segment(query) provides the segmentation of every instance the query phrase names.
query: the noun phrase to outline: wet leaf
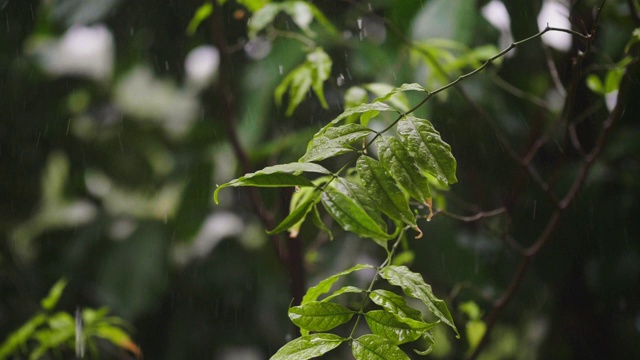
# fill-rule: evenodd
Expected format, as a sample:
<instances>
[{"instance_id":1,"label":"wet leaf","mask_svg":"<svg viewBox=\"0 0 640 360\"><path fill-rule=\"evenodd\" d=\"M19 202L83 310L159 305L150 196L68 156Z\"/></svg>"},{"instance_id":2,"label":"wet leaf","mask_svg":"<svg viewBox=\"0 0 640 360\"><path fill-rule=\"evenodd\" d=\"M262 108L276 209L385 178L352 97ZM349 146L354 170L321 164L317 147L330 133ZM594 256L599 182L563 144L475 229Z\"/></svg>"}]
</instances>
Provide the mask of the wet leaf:
<instances>
[{"instance_id":1,"label":"wet leaf","mask_svg":"<svg viewBox=\"0 0 640 360\"><path fill-rule=\"evenodd\" d=\"M387 232L387 225L383 219L381 213L367 191L359 184L341 177L340 178L336 178L332 184L336 189L355 201L359 206L363 208L372 219L375 220L383 231Z\"/></svg>"},{"instance_id":2,"label":"wet leaf","mask_svg":"<svg viewBox=\"0 0 640 360\"><path fill-rule=\"evenodd\" d=\"M347 339L334 334L324 333L319 333L300 337L291 341L278 350L269 360L305 360L320 356L336 348Z\"/></svg>"},{"instance_id":3,"label":"wet leaf","mask_svg":"<svg viewBox=\"0 0 640 360\"><path fill-rule=\"evenodd\" d=\"M309 331L327 331L348 322L352 317L355 312L341 305L329 302L322 302L314 301L308 302L303 305L291 307L288 313L291 320L294 324L302 329Z\"/></svg>"},{"instance_id":4,"label":"wet leaf","mask_svg":"<svg viewBox=\"0 0 640 360\"><path fill-rule=\"evenodd\" d=\"M372 269L373 266L366 264L358 264L350 268L339 273L333 275L321 281L316 285L308 289L302 300L301 305L317 300L319 296L328 292L329 292L333 284L343 276L365 269Z\"/></svg>"},{"instance_id":5,"label":"wet leaf","mask_svg":"<svg viewBox=\"0 0 640 360\"><path fill-rule=\"evenodd\" d=\"M378 240L390 240L393 236L386 233L375 220L371 218L365 210L353 199L347 196L334 188L327 188L322 195L322 202L325 208L332 217L344 230L353 232L362 237L370 238Z\"/></svg>"},{"instance_id":6,"label":"wet leaf","mask_svg":"<svg viewBox=\"0 0 640 360\"><path fill-rule=\"evenodd\" d=\"M218 204L218 192L225 187L251 186L260 187L278 187L301 186L315 186L310 180L297 174L303 172L307 172L325 174L331 174L328 170L318 164L295 162L294 163L282 164L268 167L256 172L247 174L217 187L214 193L214 201Z\"/></svg>"},{"instance_id":7,"label":"wet leaf","mask_svg":"<svg viewBox=\"0 0 640 360\"><path fill-rule=\"evenodd\" d=\"M402 143L409 152L415 159L419 167L425 172L432 175L445 184L452 184L457 182L456 173L456 161L451 152L451 147L441 139L440 135L428 120L407 116L398 122L397 129L398 134Z\"/></svg>"},{"instance_id":8,"label":"wet leaf","mask_svg":"<svg viewBox=\"0 0 640 360\"><path fill-rule=\"evenodd\" d=\"M57 281L52 287L49 292L47 296L41 300L41 305L44 310L51 311L57 304L61 296L63 291L67 284L67 280L63 278Z\"/></svg>"},{"instance_id":9,"label":"wet leaf","mask_svg":"<svg viewBox=\"0 0 640 360\"><path fill-rule=\"evenodd\" d=\"M395 314L382 310L374 310L369 312L365 313L365 318L367 323L374 334L382 336L397 345L414 341L421 337L424 333L435 325L408 318L403 318Z\"/></svg>"},{"instance_id":10,"label":"wet leaf","mask_svg":"<svg viewBox=\"0 0 640 360\"><path fill-rule=\"evenodd\" d=\"M409 357L399 348L389 340L381 336L373 334L368 334L353 340L352 345L352 352L356 360L409 360Z\"/></svg>"},{"instance_id":11,"label":"wet leaf","mask_svg":"<svg viewBox=\"0 0 640 360\"><path fill-rule=\"evenodd\" d=\"M312 212L312 221L313 223L319 230L324 232L328 234L330 240L334 240L333 234L330 228L326 226L321 218L316 203L313 207Z\"/></svg>"},{"instance_id":12,"label":"wet leaf","mask_svg":"<svg viewBox=\"0 0 640 360\"><path fill-rule=\"evenodd\" d=\"M376 87L373 87L374 84L369 84L368 89L378 96L374 101L381 101L379 102L389 101L395 106L404 111L409 111L409 103L404 92L409 91L427 92L422 86L416 83L407 83L395 88L386 84L376 84Z\"/></svg>"},{"instance_id":13,"label":"wet leaf","mask_svg":"<svg viewBox=\"0 0 640 360\"><path fill-rule=\"evenodd\" d=\"M330 157L357 150L351 144L357 141L365 138L374 131L359 124L348 124L341 126L328 129L320 136L313 138L308 145L307 151L300 161L305 162L320 161Z\"/></svg>"},{"instance_id":14,"label":"wet leaf","mask_svg":"<svg viewBox=\"0 0 640 360\"><path fill-rule=\"evenodd\" d=\"M361 104L361 105L346 109L346 110L321 129L318 132L314 137L322 135L328 129L334 126L340 122L344 119L352 115L357 114L364 114L373 112L390 111L394 111L400 113L397 109L385 103L381 102L372 102L374 103Z\"/></svg>"},{"instance_id":15,"label":"wet leaf","mask_svg":"<svg viewBox=\"0 0 640 360\"><path fill-rule=\"evenodd\" d=\"M267 234L276 234L288 230L294 226L304 220L304 219L315 204L317 200L313 197L305 201L292 211L290 212L288 216L279 223L274 229L267 231ZM291 236L295 237L296 233Z\"/></svg>"},{"instance_id":16,"label":"wet leaf","mask_svg":"<svg viewBox=\"0 0 640 360\"><path fill-rule=\"evenodd\" d=\"M420 274L412 272L405 266L395 266L391 265L384 268L380 271L380 275L391 284L402 288L403 292L408 296L421 300L434 315L444 323L451 327L456 333L457 337L459 337L458 331L454 323L451 315L444 301L436 297L433 293L430 285L426 284Z\"/></svg>"},{"instance_id":17,"label":"wet leaf","mask_svg":"<svg viewBox=\"0 0 640 360\"><path fill-rule=\"evenodd\" d=\"M401 317L414 319L415 320L421 320L423 314L418 310L413 308L408 305L403 297L390 291L381 289L377 289L369 294L370 299L376 304L382 307L386 310Z\"/></svg>"},{"instance_id":18,"label":"wet leaf","mask_svg":"<svg viewBox=\"0 0 640 360\"><path fill-rule=\"evenodd\" d=\"M361 156L357 161L356 168L359 176L365 188L378 208L385 214L392 219L411 225L412 227L416 227L416 221L414 216L409 207L406 197L393 178L387 174L380 162L368 156Z\"/></svg>"},{"instance_id":19,"label":"wet leaf","mask_svg":"<svg viewBox=\"0 0 640 360\"><path fill-rule=\"evenodd\" d=\"M424 175L414 159L405 148L398 139L386 136L381 136L375 141L379 151L380 162L387 171L411 197L422 203L427 203L431 197L429 183L427 177Z\"/></svg>"},{"instance_id":20,"label":"wet leaf","mask_svg":"<svg viewBox=\"0 0 640 360\"><path fill-rule=\"evenodd\" d=\"M322 302L326 302L336 297L345 293L361 293L365 290L352 286L346 286L337 290L330 295L323 299Z\"/></svg>"}]
</instances>

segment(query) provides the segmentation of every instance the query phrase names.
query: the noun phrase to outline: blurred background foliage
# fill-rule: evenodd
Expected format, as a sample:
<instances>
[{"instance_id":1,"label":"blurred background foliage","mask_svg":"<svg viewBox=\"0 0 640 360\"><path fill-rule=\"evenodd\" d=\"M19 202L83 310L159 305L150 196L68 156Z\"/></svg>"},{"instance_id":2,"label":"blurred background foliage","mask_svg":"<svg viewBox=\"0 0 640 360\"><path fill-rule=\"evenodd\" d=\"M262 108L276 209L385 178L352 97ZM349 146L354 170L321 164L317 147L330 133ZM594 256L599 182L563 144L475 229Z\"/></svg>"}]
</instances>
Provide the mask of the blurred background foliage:
<instances>
[{"instance_id":1,"label":"blurred background foliage","mask_svg":"<svg viewBox=\"0 0 640 360\"><path fill-rule=\"evenodd\" d=\"M573 1L562 17L538 20L544 9L542 1L405 0L401 1L312 1L333 27L315 21L301 32L290 14L278 14L271 29L251 37L246 28L253 11L270 1L227 1L199 23L190 25L204 1L0 0L0 272L0 338L4 338L39 310L39 301L60 277L70 280L58 306L72 313L77 306L106 307L135 326L133 337L147 359L264 359L296 335L285 314L293 295L292 278L301 277L310 284L359 262L376 263L383 255L370 243L336 231L334 242L311 228L303 228L298 239L269 238L244 189L221 192L221 205L213 207L212 194L215 185L266 165L296 161L317 129L342 111L348 88L359 85L375 95L375 84L418 83L435 90L513 42L537 33L540 22L589 32L599 0ZM447 212L466 215L505 207L506 214L468 223L440 215L423 227L424 239L410 242L404 257L450 305L459 327L477 324L509 282L521 258L504 241L516 241L526 247L536 239L553 209L545 194L498 141L497 131L520 155L558 124L570 79L580 77L571 104L581 118L575 129L585 149L591 149L609 109L602 94L588 89L584 75L591 72L604 82L606 73L619 61L638 21L638 1L611 0L604 6L591 53L576 76L570 67L584 45L579 40L531 41L475 77L436 97L418 111L433 122L458 158L458 183L445 195ZM631 359L640 357L640 152L639 102L632 96L575 202L567 210L550 242L535 259L511 303L506 307L482 356L486 359ZM334 65L323 89L328 108L311 92L289 118L284 105L277 107L272 93L282 79L305 59L305 46L288 32L305 35L329 54ZM580 153L552 135L532 161L560 195L568 189L581 161ZM454 359L468 354L469 341L440 333L433 357ZM263 210L281 220L288 210L287 193L261 191ZM211 46L223 28L230 63L220 63L219 50ZM282 262L284 249L305 263L298 271ZM244 164L228 141L235 136L248 157ZM232 119L221 105L231 93L236 109ZM630 94L640 92L636 71ZM301 245L299 255L290 248L292 240ZM134 356L123 352L108 354L122 359ZM470 312L470 299L480 307ZM421 99L410 94L411 105Z\"/></svg>"}]
</instances>

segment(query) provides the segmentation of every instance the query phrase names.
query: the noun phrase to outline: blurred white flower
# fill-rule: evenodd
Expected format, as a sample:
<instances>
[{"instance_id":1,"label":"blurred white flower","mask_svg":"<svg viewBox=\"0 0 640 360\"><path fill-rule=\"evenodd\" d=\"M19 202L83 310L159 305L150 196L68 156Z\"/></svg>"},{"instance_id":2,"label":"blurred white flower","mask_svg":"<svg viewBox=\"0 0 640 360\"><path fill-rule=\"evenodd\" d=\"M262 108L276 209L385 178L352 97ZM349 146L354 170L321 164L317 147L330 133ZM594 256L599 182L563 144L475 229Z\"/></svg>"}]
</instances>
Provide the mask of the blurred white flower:
<instances>
[{"instance_id":1,"label":"blurred white flower","mask_svg":"<svg viewBox=\"0 0 640 360\"><path fill-rule=\"evenodd\" d=\"M103 25L95 25L93 26L76 26L69 28L59 40L45 42L36 48L36 52L41 55L40 60L41 65L45 71L53 75L75 75L87 77L99 81L105 81L111 79L114 59L114 41L111 32Z\"/></svg>"},{"instance_id":2,"label":"blurred white flower","mask_svg":"<svg viewBox=\"0 0 640 360\"><path fill-rule=\"evenodd\" d=\"M220 61L220 57L218 49L212 46L199 46L191 51L187 56L185 60L185 69L187 77L187 84L193 87L197 90L201 90L208 85L209 85L217 73Z\"/></svg>"},{"instance_id":3,"label":"blurred white flower","mask_svg":"<svg viewBox=\"0 0 640 360\"><path fill-rule=\"evenodd\" d=\"M503 2L496 0L492 0L481 9L482 14L485 19L498 30L500 31L500 37L499 44L501 48L507 48L513 41L510 25L510 16ZM512 56L515 52L510 52L507 56Z\"/></svg>"},{"instance_id":4,"label":"blurred white flower","mask_svg":"<svg viewBox=\"0 0 640 360\"><path fill-rule=\"evenodd\" d=\"M537 18L538 27L540 31L544 30L547 26L559 28L571 29L571 24L569 20L569 11L565 3L558 0L545 0L541 10ZM571 35L563 32L551 31L542 36L542 41L547 45L559 51L566 52L571 48L572 40Z\"/></svg>"},{"instance_id":5,"label":"blurred white flower","mask_svg":"<svg viewBox=\"0 0 640 360\"><path fill-rule=\"evenodd\" d=\"M190 129L199 108L198 102L196 98L197 94L193 92L178 88L170 81L156 78L150 69L146 67L139 66L128 73L116 84L114 99L117 106L125 113L141 120L148 120L162 126L168 134L177 138L184 136Z\"/></svg>"}]
</instances>

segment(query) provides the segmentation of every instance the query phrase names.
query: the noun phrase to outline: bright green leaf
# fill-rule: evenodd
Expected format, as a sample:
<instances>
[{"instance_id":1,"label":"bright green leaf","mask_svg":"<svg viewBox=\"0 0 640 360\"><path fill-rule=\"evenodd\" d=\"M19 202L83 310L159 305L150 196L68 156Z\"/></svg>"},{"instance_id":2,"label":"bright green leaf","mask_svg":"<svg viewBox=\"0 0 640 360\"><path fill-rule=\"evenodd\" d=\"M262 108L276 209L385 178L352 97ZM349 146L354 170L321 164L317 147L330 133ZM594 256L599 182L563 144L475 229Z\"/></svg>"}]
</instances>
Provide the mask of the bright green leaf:
<instances>
[{"instance_id":1,"label":"bright green leaf","mask_svg":"<svg viewBox=\"0 0 640 360\"><path fill-rule=\"evenodd\" d=\"M388 240L392 238L392 235L387 234L374 219L371 218L367 213L354 199L350 198L341 192L333 188L327 188L322 195L322 202L324 206L329 213L344 230L353 232L360 236L380 240Z\"/></svg>"},{"instance_id":2,"label":"bright green leaf","mask_svg":"<svg viewBox=\"0 0 640 360\"><path fill-rule=\"evenodd\" d=\"M67 283L67 280L63 278L57 281L50 290L47 296L41 300L41 305L44 310L51 311L55 307L58 302Z\"/></svg>"},{"instance_id":3,"label":"bright green leaf","mask_svg":"<svg viewBox=\"0 0 640 360\"><path fill-rule=\"evenodd\" d=\"M361 156L357 161L356 168L359 176L369 194L380 210L392 219L403 222L416 228L416 221L414 216L410 209L406 198L403 192L397 185L394 179L387 174L380 162L368 156Z\"/></svg>"},{"instance_id":4,"label":"bright green leaf","mask_svg":"<svg viewBox=\"0 0 640 360\"><path fill-rule=\"evenodd\" d=\"M365 189L359 184L341 177L335 179L332 185L339 191L356 202L382 229L386 232L387 228L387 224L383 219L380 211L377 207L376 204Z\"/></svg>"},{"instance_id":5,"label":"bright green leaf","mask_svg":"<svg viewBox=\"0 0 640 360\"><path fill-rule=\"evenodd\" d=\"M214 200L218 204L218 192L225 187L253 186L260 187L276 187L299 186L315 186L311 181L297 174L303 172L307 172L325 174L331 174L328 170L318 164L295 162L293 163L283 164L267 167L254 173L250 173L222 185L218 186L214 193Z\"/></svg>"},{"instance_id":6,"label":"bright green leaf","mask_svg":"<svg viewBox=\"0 0 640 360\"><path fill-rule=\"evenodd\" d=\"M381 136L376 139L380 161L389 174L398 182L401 187L405 189L410 196L420 202L427 204L431 197L430 192L429 181L418 166L415 160L397 138Z\"/></svg>"},{"instance_id":7,"label":"bright green leaf","mask_svg":"<svg viewBox=\"0 0 640 360\"><path fill-rule=\"evenodd\" d=\"M350 268L339 273L333 275L321 281L316 285L308 289L302 300L301 305L311 302L316 301L320 295L324 294L330 291L331 288L334 283L343 276L347 275L351 273L365 269L372 269L373 266L366 264L358 264Z\"/></svg>"},{"instance_id":8,"label":"bright green leaf","mask_svg":"<svg viewBox=\"0 0 640 360\"><path fill-rule=\"evenodd\" d=\"M356 360L409 360L409 358L403 351L390 341L381 336L373 334L368 334L353 340L352 345L352 353Z\"/></svg>"},{"instance_id":9,"label":"bright green leaf","mask_svg":"<svg viewBox=\"0 0 640 360\"><path fill-rule=\"evenodd\" d=\"M276 3L271 3L263 7L258 11L253 14L248 23L248 33L250 38L254 37L261 31L274 21L275 17L279 13L281 9L280 4Z\"/></svg>"},{"instance_id":10,"label":"bright green leaf","mask_svg":"<svg viewBox=\"0 0 640 360\"><path fill-rule=\"evenodd\" d=\"M302 329L310 331L327 331L332 329L349 321L355 312L341 305L329 302L324 302L312 301L299 306L295 306L290 308L288 313L291 320L294 324Z\"/></svg>"},{"instance_id":11,"label":"bright green leaf","mask_svg":"<svg viewBox=\"0 0 640 360\"><path fill-rule=\"evenodd\" d=\"M211 2L206 2L198 8L195 13L193 17L189 23L186 32L190 36L194 35L200 23L210 17L213 12L213 6Z\"/></svg>"},{"instance_id":12,"label":"bright green leaf","mask_svg":"<svg viewBox=\"0 0 640 360\"><path fill-rule=\"evenodd\" d=\"M595 93L598 94L604 94L604 86L602 82L598 76L594 74L589 74L586 79L586 83L587 87Z\"/></svg>"},{"instance_id":13,"label":"bright green leaf","mask_svg":"<svg viewBox=\"0 0 640 360\"><path fill-rule=\"evenodd\" d=\"M389 340L394 344L398 345L414 341L421 337L424 333L435 325L408 318L403 318L393 313L382 310L375 310L365 313L365 318L367 323L374 334L379 335Z\"/></svg>"},{"instance_id":14,"label":"bright green leaf","mask_svg":"<svg viewBox=\"0 0 640 360\"><path fill-rule=\"evenodd\" d=\"M369 294L370 299L376 304L382 307L389 312L405 318L410 318L416 320L422 320L422 313L418 310L413 308L408 305L403 297L390 291L381 289L377 289Z\"/></svg>"},{"instance_id":15,"label":"bright green leaf","mask_svg":"<svg viewBox=\"0 0 640 360\"><path fill-rule=\"evenodd\" d=\"M435 341L433 334L429 331L424 333L422 338L423 340L427 345L427 349L421 351L421 350L414 349L414 353L424 356L429 355L433 350L434 349Z\"/></svg>"},{"instance_id":16,"label":"bright green leaf","mask_svg":"<svg viewBox=\"0 0 640 360\"><path fill-rule=\"evenodd\" d=\"M378 101L382 102L389 101L395 106L404 111L409 111L409 103L406 97L403 93L407 91L415 91L427 93L427 91L420 85L416 83L406 83L398 87L394 88L389 85L383 84L376 84L376 88L371 86L375 84L370 84L366 88L368 89L378 96L378 98L374 99L374 102ZM386 85L385 87L381 87L380 85Z\"/></svg>"},{"instance_id":17,"label":"bright green leaf","mask_svg":"<svg viewBox=\"0 0 640 360\"><path fill-rule=\"evenodd\" d=\"M300 337L291 341L278 350L269 360L305 360L320 356L334 349L347 339L334 334L324 333L319 333Z\"/></svg>"},{"instance_id":18,"label":"bright green leaf","mask_svg":"<svg viewBox=\"0 0 640 360\"><path fill-rule=\"evenodd\" d=\"M402 288L403 292L408 296L416 298L422 301L433 314L444 323L452 328L456 333L457 337L459 337L458 331L454 323L451 315L444 301L436 297L433 293L430 285L426 284L420 274L412 272L405 266L397 266L391 265L384 268L380 271L380 275L391 284Z\"/></svg>"},{"instance_id":19,"label":"bright green leaf","mask_svg":"<svg viewBox=\"0 0 640 360\"><path fill-rule=\"evenodd\" d=\"M346 109L345 111L335 118L321 129L318 132L315 136L320 136L328 129L332 127L351 115L377 111L377 112L386 111L394 111L400 113L397 109L385 103L381 102L372 102L374 103L361 104L361 105Z\"/></svg>"},{"instance_id":20,"label":"bright green leaf","mask_svg":"<svg viewBox=\"0 0 640 360\"><path fill-rule=\"evenodd\" d=\"M0 347L0 359L6 359L10 355L22 348L31 337L39 326L46 322L47 318L44 314L37 314L19 328L10 334L5 340Z\"/></svg>"},{"instance_id":21,"label":"bright green leaf","mask_svg":"<svg viewBox=\"0 0 640 360\"><path fill-rule=\"evenodd\" d=\"M322 302L326 302L336 297L345 293L361 293L365 290L352 286L346 286L337 290L330 295L323 299Z\"/></svg>"},{"instance_id":22,"label":"bright green leaf","mask_svg":"<svg viewBox=\"0 0 640 360\"><path fill-rule=\"evenodd\" d=\"M409 152L415 159L418 165L423 171L432 175L445 184L452 184L457 182L456 173L456 161L451 152L451 147L441 139L440 135L428 120L407 116L398 122L397 131L402 143Z\"/></svg>"},{"instance_id":23,"label":"bright green leaf","mask_svg":"<svg viewBox=\"0 0 640 360\"><path fill-rule=\"evenodd\" d=\"M247 9L253 13L257 12L270 2L268 1L270 0L236 0L237 3L247 8Z\"/></svg>"},{"instance_id":24,"label":"bright green leaf","mask_svg":"<svg viewBox=\"0 0 640 360\"><path fill-rule=\"evenodd\" d=\"M608 94L618 90L621 81L624 75L624 68L618 68L610 70L608 73L605 80L604 91L605 94Z\"/></svg>"}]
</instances>

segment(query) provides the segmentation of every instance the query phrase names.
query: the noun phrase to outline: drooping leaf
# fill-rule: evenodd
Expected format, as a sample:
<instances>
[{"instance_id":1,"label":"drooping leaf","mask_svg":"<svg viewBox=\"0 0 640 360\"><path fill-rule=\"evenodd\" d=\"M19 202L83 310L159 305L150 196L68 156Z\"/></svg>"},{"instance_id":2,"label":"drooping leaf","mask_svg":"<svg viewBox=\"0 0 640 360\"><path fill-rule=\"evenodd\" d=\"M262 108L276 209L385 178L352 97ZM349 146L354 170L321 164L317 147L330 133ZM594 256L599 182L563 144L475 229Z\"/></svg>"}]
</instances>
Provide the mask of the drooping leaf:
<instances>
[{"instance_id":1,"label":"drooping leaf","mask_svg":"<svg viewBox=\"0 0 640 360\"><path fill-rule=\"evenodd\" d=\"M459 333L454 323L451 315L444 301L436 297L433 293L430 285L426 284L420 274L412 272L405 266L398 266L390 265L380 270L380 275L391 284L402 288L403 292L408 296L421 300L434 315L444 323L452 328L456 333L459 338Z\"/></svg>"},{"instance_id":2,"label":"drooping leaf","mask_svg":"<svg viewBox=\"0 0 640 360\"><path fill-rule=\"evenodd\" d=\"M362 237L371 238L377 240L390 240L393 236L386 233L375 220L371 218L365 210L353 199L347 196L341 192L333 188L329 187L322 193L322 202L325 208L332 217L344 230L353 232Z\"/></svg>"},{"instance_id":3,"label":"drooping leaf","mask_svg":"<svg viewBox=\"0 0 640 360\"><path fill-rule=\"evenodd\" d=\"M316 301L320 295L324 294L330 291L333 284L341 277L352 273L358 271L365 269L372 269L373 266L366 264L358 264L350 268L339 273L333 275L321 281L316 285L308 289L301 302L301 305L311 302Z\"/></svg>"},{"instance_id":4,"label":"drooping leaf","mask_svg":"<svg viewBox=\"0 0 640 360\"><path fill-rule=\"evenodd\" d=\"M399 348L389 340L381 336L373 334L367 334L353 340L352 345L352 353L356 360L409 360L409 357Z\"/></svg>"},{"instance_id":5,"label":"drooping leaf","mask_svg":"<svg viewBox=\"0 0 640 360\"><path fill-rule=\"evenodd\" d=\"M372 87L373 84L369 84L366 88L368 89L379 97L372 101L381 101L379 102L389 101L395 106L404 111L409 111L409 103L404 93L404 92L409 91L427 92L422 86L416 83L406 83L398 87L393 88L389 85L385 84L387 86L380 86L380 84L376 84L376 87Z\"/></svg>"},{"instance_id":6,"label":"drooping leaf","mask_svg":"<svg viewBox=\"0 0 640 360\"><path fill-rule=\"evenodd\" d=\"M194 35L197 29L201 22L210 17L213 11L213 6L211 2L206 2L198 8L195 13L193 17L189 23L186 32L190 36Z\"/></svg>"},{"instance_id":7,"label":"drooping leaf","mask_svg":"<svg viewBox=\"0 0 640 360\"><path fill-rule=\"evenodd\" d=\"M67 284L67 280L63 278L57 281L52 287L49 292L47 296L41 300L41 305L44 310L51 311L57 304L61 296L63 291Z\"/></svg>"},{"instance_id":8,"label":"drooping leaf","mask_svg":"<svg viewBox=\"0 0 640 360\"><path fill-rule=\"evenodd\" d=\"M390 291L381 289L377 289L369 294L370 299L376 304L382 307L389 312L405 318L410 318L416 320L421 320L423 314L418 310L413 308L408 305L403 297Z\"/></svg>"},{"instance_id":9,"label":"drooping leaf","mask_svg":"<svg viewBox=\"0 0 640 360\"><path fill-rule=\"evenodd\" d=\"M46 322L47 318L45 314L40 313L30 319L19 328L8 335L4 341L0 346L0 359L5 359L17 351L24 346L25 346L34 333L42 324Z\"/></svg>"},{"instance_id":10,"label":"drooping leaf","mask_svg":"<svg viewBox=\"0 0 640 360\"><path fill-rule=\"evenodd\" d=\"M295 225L300 223L307 215L316 202L316 199L312 197L305 201L292 211L290 212L288 216L279 223L274 229L267 231L267 234L276 234L290 229ZM292 234L292 237L294 237L298 234L296 233Z\"/></svg>"},{"instance_id":11,"label":"drooping leaf","mask_svg":"<svg viewBox=\"0 0 640 360\"><path fill-rule=\"evenodd\" d=\"M393 137L383 136L379 136L376 140L380 161L387 171L411 197L422 203L428 203L430 196L430 192L429 181L418 166L415 160L400 142L399 140Z\"/></svg>"},{"instance_id":12,"label":"drooping leaf","mask_svg":"<svg viewBox=\"0 0 640 360\"><path fill-rule=\"evenodd\" d=\"M312 213L312 221L313 223L319 230L324 232L328 234L330 240L334 240L333 234L330 228L326 226L322 219L321 218L317 207L317 203L313 206Z\"/></svg>"},{"instance_id":13,"label":"drooping leaf","mask_svg":"<svg viewBox=\"0 0 640 360\"><path fill-rule=\"evenodd\" d=\"M355 312L341 305L334 303L313 301L308 302L303 305L291 307L288 313L289 317L294 324L302 329L310 331L327 331L332 329L347 322L351 319Z\"/></svg>"},{"instance_id":14,"label":"drooping leaf","mask_svg":"<svg viewBox=\"0 0 640 360\"><path fill-rule=\"evenodd\" d=\"M380 227L383 231L387 232L387 223L383 220L381 211L377 208L376 204L365 189L359 184L342 177L340 177L335 179L332 184L336 189L355 201L369 215Z\"/></svg>"},{"instance_id":15,"label":"drooping leaf","mask_svg":"<svg viewBox=\"0 0 640 360\"><path fill-rule=\"evenodd\" d=\"M320 136L313 138L308 145L308 149L304 156L300 158L300 162L305 162L320 161L330 157L357 150L351 144L357 141L365 138L374 131L359 124L348 124L341 126L328 129Z\"/></svg>"},{"instance_id":16,"label":"drooping leaf","mask_svg":"<svg viewBox=\"0 0 640 360\"><path fill-rule=\"evenodd\" d=\"M394 344L398 345L414 341L421 337L424 333L435 325L408 318L403 318L393 313L382 310L375 310L365 313L365 318L367 323L374 334L379 335L389 340Z\"/></svg>"},{"instance_id":17,"label":"drooping leaf","mask_svg":"<svg viewBox=\"0 0 640 360\"><path fill-rule=\"evenodd\" d=\"M323 84L328 78L330 74L332 63L330 57L326 54L322 48L317 48L307 55L305 63L301 64L289 73L276 88L274 94L275 100L278 105L282 104L282 99L287 90L289 91L289 103L286 112L286 116L292 116L293 112L302 101L310 89L314 89L313 90L324 108L329 108L325 99L323 89Z\"/></svg>"},{"instance_id":18,"label":"drooping leaf","mask_svg":"<svg viewBox=\"0 0 640 360\"><path fill-rule=\"evenodd\" d=\"M137 356L137 358L142 358L142 352L140 348L135 343L125 331L118 327L110 325L103 323L95 329L95 335L102 338L107 340L113 344L121 348L129 351Z\"/></svg>"},{"instance_id":19,"label":"drooping leaf","mask_svg":"<svg viewBox=\"0 0 640 360\"><path fill-rule=\"evenodd\" d=\"M433 351L435 343L435 340L432 331L428 331L423 334L422 340L427 344L427 349L423 350L414 349L415 353L420 355L425 356L429 354Z\"/></svg>"},{"instance_id":20,"label":"drooping leaf","mask_svg":"<svg viewBox=\"0 0 640 360\"><path fill-rule=\"evenodd\" d=\"M300 186L315 186L310 180L297 174L303 172L307 172L325 174L331 174L328 170L317 164L313 163L309 163L293 162L295 163L282 164L268 167L256 172L247 174L217 187L214 193L214 201L218 204L218 192L225 187L251 186L262 187L277 187Z\"/></svg>"},{"instance_id":21,"label":"drooping leaf","mask_svg":"<svg viewBox=\"0 0 640 360\"><path fill-rule=\"evenodd\" d=\"M337 290L330 295L323 299L322 302L326 302L329 301L334 298L345 293L361 293L365 290L352 286L345 286Z\"/></svg>"},{"instance_id":22,"label":"drooping leaf","mask_svg":"<svg viewBox=\"0 0 640 360\"><path fill-rule=\"evenodd\" d=\"M409 152L415 159L419 167L425 172L432 175L445 184L452 184L457 182L456 173L456 161L451 152L451 147L441 139L440 135L429 121L410 116L406 116L398 122L397 129L398 134L402 143Z\"/></svg>"},{"instance_id":23,"label":"drooping leaf","mask_svg":"<svg viewBox=\"0 0 640 360\"><path fill-rule=\"evenodd\" d=\"M414 216L409 207L406 197L402 191L397 185L393 178L387 174L380 162L368 156L361 156L357 161L356 166L357 172L367 191L379 209L392 219L411 225L412 227L416 227L416 221Z\"/></svg>"},{"instance_id":24,"label":"drooping leaf","mask_svg":"<svg viewBox=\"0 0 640 360\"><path fill-rule=\"evenodd\" d=\"M248 33L250 38L255 37L259 32L265 28L274 21L277 14L281 11L280 4L276 3L270 3L263 7L258 11L253 14L248 23Z\"/></svg>"},{"instance_id":25,"label":"drooping leaf","mask_svg":"<svg viewBox=\"0 0 640 360\"><path fill-rule=\"evenodd\" d=\"M334 334L326 333L319 333L300 337L291 341L278 350L269 360L305 360L320 356L336 348L347 339Z\"/></svg>"}]
</instances>

